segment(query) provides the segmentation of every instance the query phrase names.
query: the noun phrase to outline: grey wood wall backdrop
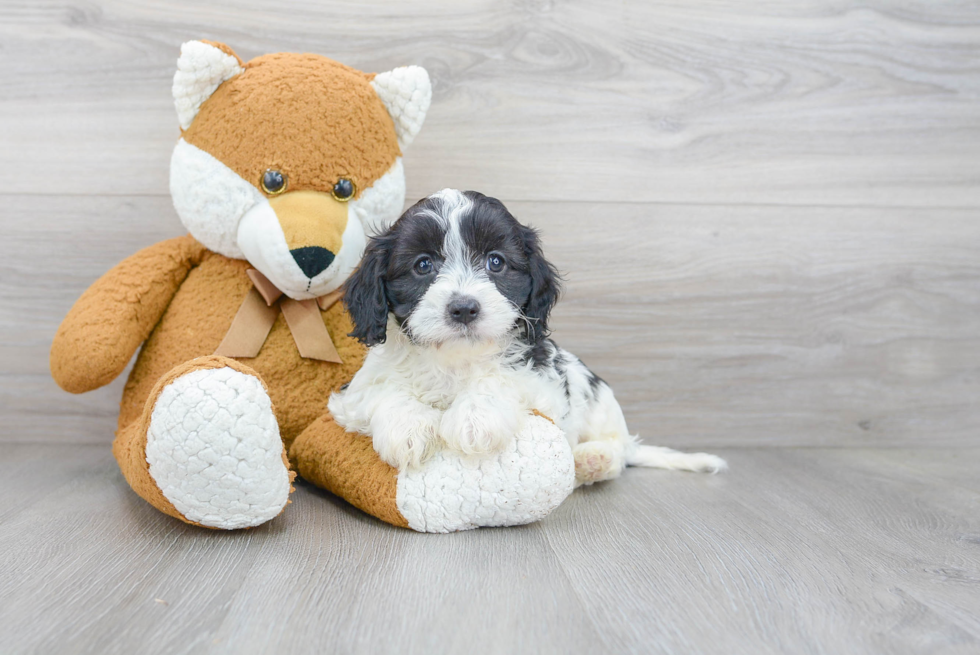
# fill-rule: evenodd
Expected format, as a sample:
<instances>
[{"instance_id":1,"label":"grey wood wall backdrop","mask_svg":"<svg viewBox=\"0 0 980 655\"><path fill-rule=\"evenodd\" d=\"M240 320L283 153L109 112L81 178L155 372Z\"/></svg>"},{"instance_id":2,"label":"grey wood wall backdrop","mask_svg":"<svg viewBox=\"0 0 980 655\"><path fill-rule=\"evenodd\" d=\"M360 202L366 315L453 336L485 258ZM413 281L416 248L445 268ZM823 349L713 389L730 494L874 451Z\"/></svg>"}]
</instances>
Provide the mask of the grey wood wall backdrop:
<instances>
[{"instance_id":1,"label":"grey wood wall backdrop","mask_svg":"<svg viewBox=\"0 0 980 655\"><path fill-rule=\"evenodd\" d=\"M410 200L446 186L479 189L507 201L519 217L543 229L548 249L568 277L568 294L556 313L556 336L614 384L635 429L654 440L689 446L976 444L980 422L980 14L975 3L901 0L765 2L604 2L529 0L370 2L61 2L5 0L0 35L0 138L5 166L0 254L3 441L109 442L121 384L76 399L59 391L47 375L47 347L59 321L86 286L125 255L183 231L168 200L168 161L178 131L169 89L180 42L196 37L228 42L246 59L272 50L314 51L369 71L415 62L427 67L434 81L434 101L425 129L406 157Z\"/></svg>"}]
</instances>

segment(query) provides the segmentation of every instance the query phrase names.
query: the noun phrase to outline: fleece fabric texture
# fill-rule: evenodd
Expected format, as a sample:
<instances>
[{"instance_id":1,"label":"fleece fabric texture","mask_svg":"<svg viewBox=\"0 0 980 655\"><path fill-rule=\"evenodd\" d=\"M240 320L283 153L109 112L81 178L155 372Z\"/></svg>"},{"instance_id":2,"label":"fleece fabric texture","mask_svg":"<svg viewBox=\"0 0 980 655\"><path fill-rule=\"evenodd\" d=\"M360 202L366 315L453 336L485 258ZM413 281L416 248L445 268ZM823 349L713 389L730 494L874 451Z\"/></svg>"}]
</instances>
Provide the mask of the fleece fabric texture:
<instances>
[{"instance_id":1,"label":"fleece fabric texture","mask_svg":"<svg viewBox=\"0 0 980 655\"><path fill-rule=\"evenodd\" d=\"M293 442L289 456L304 479L342 497L360 509L398 527L405 527L421 532L443 533L492 526L521 525L542 519L562 503L575 487L574 460L566 436L550 419L535 412L508 448L494 456L475 458L440 450L418 468L399 471L379 459L368 436L346 432L327 415L317 420Z\"/></svg>"},{"instance_id":2,"label":"fleece fabric texture","mask_svg":"<svg viewBox=\"0 0 980 655\"><path fill-rule=\"evenodd\" d=\"M77 394L96 389L109 383L122 372L136 351L154 329L190 270L202 261L207 250L191 237L182 237L153 245L126 259L105 274L88 288L76 302L57 330L50 354L50 369L55 380L64 390ZM135 417L132 413L124 423L130 424Z\"/></svg>"},{"instance_id":3,"label":"fleece fabric texture","mask_svg":"<svg viewBox=\"0 0 980 655\"><path fill-rule=\"evenodd\" d=\"M51 371L57 383L66 390L78 394L107 384L122 371L141 342L145 341L124 389L114 451L125 476L136 492L162 511L185 520L164 497L149 476L145 456L146 432L154 401L167 381L208 363L197 358L210 356L223 338L252 283L246 272L251 267L246 261L230 259L207 250L189 236L172 239L144 249L115 266L80 297L57 332L51 353ZM362 363L367 349L347 334L354 328L340 302L320 314L344 363L338 364L301 358L281 313L257 357L248 359L246 366L226 358L215 358L220 365L255 374L267 387L286 450L298 434L324 412L328 395L351 379Z\"/></svg>"},{"instance_id":4,"label":"fleece fabric texture","mask_svg":"<svg viewBox=\"0 0 980 655\"><path fill-rule=\"evenodd\" d=\"M182 132L184 140L209 153L247 180L256 184L267 169L279 170L288 176L288 190L311 190L329 193L340 178L352 179L359 194L389 170L401 153L392 118L370 83L374 77L318 55L279 53L257 57L245 64L243 72L223 83L203 105L190 127Z\"/></svg>"},{"instance_id":5,"label":"fleece fabric texture","mask_svg":"<svg viewBox=\"0 0 980 655\"><path fill-rule=\"evenodd\" d=\"M66 390L77 394L106 385L123 371L136 351L140 351L122 394L114 452L125 476L136 491L163 512L194 524L198 522L174 508L148 470L147 435L157 400L180 375L210 380L205 370L216 367L255 376L268 396L285 452L296 436L325 412L328 395L350 379L362 363L366 348L348 336L353 327L341 303L319 313L343 363L304 359L281 312L257 355L242 362L213 356L253 284L246 272L252 264L217 253L190 236L158 243L126 259L93 284L76 303L57 331L49 359L53 378ZM249 205L263 200L260 179L269 167L282 171L288 178L287 192L314 191L329 194L340 177L353 180L359 198L373 197L372 186L393 170L398 178L381 201L376 198L360 209L366 222L397 217L404 195L397 127L371 83L374 77L320 56L283 53L263 56L245 64L224 43L190 42L183 46L173 89L184 145L216 163L196 171L172 170L172 186L204 181L218 196L201 198L200 214L225 231L211 239L238 258L237 222ZM194 406L186 410L186 433L174 428L178 417L164 408L156 415L166 424L160 433L173 442L194 438ZM225 204L209 202L242 187L248 190L230 212ZM229 180L208 176L216 166L228 171ZM412 114L419 125L425 114L414 109L397 114ZM262 390L249 383L250 396L264 396ZM371 209L385 210L383 217L368 215ZM167 404L175 407L187 399L182 397ZM263 419L267 433L272 423ZM346 206L359 208L357 200Z\"/></svg>"},{"instance_id":6,"label":"fleece fabric texture","mask_svg":"<svg viewBox=\"0 0 980 655\"><path fill-rule=\"evenodd\" d=\"M240 306L253 285L247 274L250 265L247 261L230 259L206 250L201 253L199 264L189 271L144 344L125 387L120 409L119 429L129 424L141 414L149 394L160 377L177 365L214 352L228 330ZM301 431L323 413L328 395L351 379L360 366L366 353L365 347L347 334L354 328L340 302L322 313L327 330L343 361L339 364L301 358L283 315L279 315L257 357L245 361L265 383L276 412L281 434L287 448ZM113 322L111 314L89 328L98 332L98 325ZM169 241L179 250L187 236ZM119 265L124 266L132 259L142 259L140 252ZM156 274L143 267L144 276Z\"/></svg>"},{"instance_id":7,"label":"fleece fabric texture","mask_svg":"<svg viewBox=\"0 0 980 655\"><path fill-rule=\"evenodd\" d=\"M497 454L475 458L447 450L439 450L419 468L401 470L398 475L397 508L412 529L418 531L444 533L483 527L522 525L542 519L561 504L573 491L575 484L575 467L570 445L562 430L546 417L530 417L508 446Z\"/></svg>"},{"instance_id":8,"label":"fleece fabric texture","mask_svg":"<svg viewBox=\"0 0 980 655\"><path fill-rule=\"evenodd\" d=\"M137 420L119 429L113 445L113 453L125 478L135 492L157 509L171 516L200 527L213 527L189 519L176 509L150 474L150 466L146 456L147 434L156 400L167 386L180 377L199 370L227 368L249 375L256 375L252 369L234 360L222 357L207 356L199 358L175 367L164 376L160 378L149 394L144 410ZM294 490L291 485L295 477L295 471L289 470L290 491ZM282 455L284 465L289 468L284 447Z\"/></svg>"},{"instance_id":9,"label":"fleece fabric texture","mask_svg":"<svg viewBox=\"0 0 980 655\"><path fill-rule=\"evenodd\" d=\"M242 72L242 62L230 48L218 43L203 41L191 41L183 44L172 89L180 126L185 129L191 124L200 107L213 93L221 83Z\"/></svg>"},{"instance_id":10,"label":"fleece fabric texture","mask_svg":"<svg viewBox=\"0 0 980 655\"><path fill-rule=\"evenodd\" d=\"M410 145L420 131L431 100L431 83L426 70L418 66L408 66L397 68L383 73L377 74L370 83L384 103L394 122L399 144L402 149Z\"/></svg>"},{"instance_id":11,"label":"fleece fabric texture","mask_svg":"<svg viewBox=\"0 0 980 655\"><path fill-rule=\"evenodd\" d=\"M380 459L374 449L370 438L359 434L346 432L326 414L308 427L293 443L289 453L301 476L306 480L343 498L356 507L390 524L405 528L409 527L408 520L400 513L396 502L398 471Z\"/></svg>"},{"instance_id":12,"label":"fleece fabric texture","mask_svg":"<svg viewBox=\"0 0 980 655\"><path fill-rule=\"evenodd\" d=\"M260 525L278 516L288 503L293 475L290 471L272 405L265 386L253 373L237 370L234 362L215 368L209 364L222 358L212 357L192 361L190 368L168 383L155 398L146 437L145 456L151 476L164 495L186 519L205 526L223 529L240 529Z\"/></svg>"}]
</instances>

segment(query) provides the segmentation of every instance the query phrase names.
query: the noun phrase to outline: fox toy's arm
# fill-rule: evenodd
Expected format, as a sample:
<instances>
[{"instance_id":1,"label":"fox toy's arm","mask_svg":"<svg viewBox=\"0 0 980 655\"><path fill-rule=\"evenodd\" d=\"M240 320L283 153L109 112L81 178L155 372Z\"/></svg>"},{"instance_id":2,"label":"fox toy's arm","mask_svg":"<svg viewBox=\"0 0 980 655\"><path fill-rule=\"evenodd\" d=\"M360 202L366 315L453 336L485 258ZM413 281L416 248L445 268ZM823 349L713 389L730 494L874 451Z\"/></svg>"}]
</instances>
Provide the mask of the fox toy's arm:
<instances>
[{"instance_id":1,"label":"fox toy's arm","mask_svg":"<svg viewBox=\"0 0 980 655\"><path fill-rule=\"evenodd\" d=\"M55 336L50 355L50 366L53 377L60 387L72 393L82 393L108 384L121 373L138 347L142 344L156 325L190 270L200 262L206 249L189 235L164 241L144 249L122 261L90 286L76 302L60 326Z\"/></svg>"}]
</instances>

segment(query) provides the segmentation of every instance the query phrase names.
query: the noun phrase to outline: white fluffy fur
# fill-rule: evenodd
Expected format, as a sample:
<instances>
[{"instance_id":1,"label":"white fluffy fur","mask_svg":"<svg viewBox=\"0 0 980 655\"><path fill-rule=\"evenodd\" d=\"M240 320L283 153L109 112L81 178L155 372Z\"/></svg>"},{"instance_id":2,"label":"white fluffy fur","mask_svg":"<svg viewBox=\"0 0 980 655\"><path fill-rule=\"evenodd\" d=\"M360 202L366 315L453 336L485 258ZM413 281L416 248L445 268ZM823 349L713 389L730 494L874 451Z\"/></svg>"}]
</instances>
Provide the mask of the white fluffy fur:
<instances>
[{"instance_id":1,"label":"white fluffy fur","mask_svg":"<svg viewBox=\"0 0 980 655\"><path fill-rule=\"evenodd\" d=\"M515 439L496 456L475 460L446 449L438 451L419 468L409 467L398 471L396 505L412 529L425 532L448 532L488 526L506 526L526 524L543 518L556 508L573 490L575 481L574 461L568 444L561 430L545 419L532 416L526 420L524 429L518 432Z\"/></svg>"},{"instance_id":2,"label":"white fluffy fur","mask_svg":"<svg viewBox=\"0 0 980 655\"><path fill-rule=\"evenodd\" d=\"M369 235L380 233L394 222L402 212L405 202L406 184L402 158L398 157L390 169L369 188L365 189L357 199L348 202L349 211L360 220L365 232Z\"/></svg>"},{"instance_id":3,"label":"white fluffy fur","mask_svg":"<svg viewBox=\"0 0 980 655\"><path fill-rule=\"evenodd\" d=\"M242 72L242 68L236 58L211 45L198 41L191 41L183 44L173 81L172 92L180 124L183 129L187 129L198 113L203 102L211 96L220 84Z\"/></svg>"},{"instance_id":4,"label":"white fluffy fur","mask_svg":"<svg viewBox=\"0 0 980 655\"><path fill-rule=\"evenodd\" d=\"M521 388L513 383L512 372L503 365L503 344L492 342L456 341L418 347L390 320L387 342L371 349L363 366L345 391L332 395L328 407L337 422L349 430L371 435L376 449L382 459L399 468L419 465L434 449L440 439L453 449L468 454L483 454L497 451L506 445L521 426L522 417L533 407L521 398Z\"/></svg>"},{"instance_id":5,"label":"white fluffy fur","mask_svg":"<svg viewBox=\"0 0 980 655\"><path fill-rule=\"evenodd\" d=\"M405 324L416 343L441 344L463 337L470 341L496 341L513 326L519 315L518 309L501 294L484 269L475 270L471 264L471 255L460 234L459 220L470 207L471 201L460 193L448 189L435 195L443 200L443 210L440 214L428 213L444 225L447 231L444 249L446 258L438 276ZM467 296L477 299L481 307L481 318L463 329L446 321L446 307L454 296Z\"/></svg>"},{"instance_id":6,"label":"white fluffy fur","mask_svg":"<svg viewBox=\"0 0 980 655\"><path fill-rule=\"evenodd\" d=\"M147 435L146 454L150 474L164 495L186 519L214 528L237 529L259 525L277 516L287 504L290 489L289 472L283 460L283 446L269 397L258 378L227 368L194 370L164 387L154 406Z\"/></svg>"},{"instance_id":7,"label":"white fluffy fur","mask_svg":"<svg viewBox=\"0 0 980 655\"><path fill-rule=\"evenodd\" d=\"M256 204L265 202L265 198L258 189L212 155L180 138L174 149L171 160L170 189L175 209L183 224L194 238L211 250L230 258L245 259L237 243L238 227L241 218Z\"/></svg>"},{"instance_id":8,"label":"white fluffy fur","mask_svg":"<svg viewBox=\"0 0 980 655\"><path fill-rule=\"evenodd\" d=\"M432 216L448 227L443 250L445 262L418 305L401 327L390 316L385 343L371 348L363 366L346 389L331 396L328 407L336 421L346 429L370 435L381 458L397 468L416 467L441 446L470 456L497 452L509 446L531 409L553 418L565 434L575 456L578 483L588 483L617 477L627 464L699 471L719 471L726 463L715 455L678 453L669 449L641 446L629 432L623 415L610 387L599 380L592 391L591 372L574 355L552 345L552 356L563 360L569 392L565 393L564 382L555 366L534 367L524 356L529 346L514 325L520 314L482 270L474 268L458 229L459 219L468 211L470 200L455 190L445 190L434 196L441 200L441 211ZM449 322L446 303L456 294L474 296L481 305L480 317L467 327Z\"/></svg>"},{"instance_id":9,"label":"white fluffy fur","mask_svg":"<svg viewBox=\"0 0 980 655\"><path fill-rule=\"evenodd\" d=\"M289 296L295 299L306 299L327 293L337 288L356 266L366 245L365 233L372 234L382 230L394 221L402 211L405 195L405 179L401 157L397 158L388 171L362 192L359 198L347 203L348 221L343 237L343 246L331 266L311 280L305 276L291 255L271 207L253 181L247 181L210 154L180 139L174 149L171 161L170 191L179 217L192 236L211 250L231 258L246 259ZM215 47L199 41L183 43L173 83L173 93L181 128L188 129L203 104L223 82L242 72L237 59ZM426 71L418 66L408 66L380 74L371 83L391 115L401 147L405 148L420 130L431 99L431 87Z\"/></svg>"},{"instance_id":10,"label":"white fluffy fur","mask_svg":"<svg viewBox=\"0 0 980 655\"><path fill-rule=\"evenodd\" d=\"M335 290L352 272L361 258L366 244L365 227L373 233L391 224L398 216L404 203L405 181L401 158L356 200L347 203L348 223L343 236L343 246L331 266L311 280L304 275L291 255L276 216L264 195L254 186L210 154L180 139L172 154L170 185L175 208L182 222L193 237L210 249L228 257L247 260L294 300L312 298Z\"/></svg>"},{"instance_id":11,"label":"white fluffy fur","mask_svg":"<svg viewBox=\"0 0 980 655\"><path fill-rule=\"evenodd\" d=\"M404 66L376 75L371 84L386 107L394 123L399 145L403 149L410 145L420 130L431 102L432 87L427 71L420 66Z\"/></svg>"}]
</instances>

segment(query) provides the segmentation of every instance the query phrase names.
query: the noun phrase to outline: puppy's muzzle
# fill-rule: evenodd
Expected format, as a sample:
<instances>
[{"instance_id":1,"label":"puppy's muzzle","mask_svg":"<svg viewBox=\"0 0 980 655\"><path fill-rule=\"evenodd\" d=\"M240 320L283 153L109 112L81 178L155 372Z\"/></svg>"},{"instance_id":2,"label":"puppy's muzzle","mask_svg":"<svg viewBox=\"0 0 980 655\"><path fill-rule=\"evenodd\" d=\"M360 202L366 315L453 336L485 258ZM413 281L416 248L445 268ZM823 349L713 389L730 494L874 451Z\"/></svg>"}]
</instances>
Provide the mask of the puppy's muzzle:
<instances>
[{"instance_id":1,"label":"puppy's muzzle","mask_svg":"<svg viewBox=\"0 0 980 655\"><path fill-rule=\"evenodd\" d=\"M466 296L459 296L452 299L447 306L447 314L451 322L463 325L467 325L476 320L479 316L481 307L479 303L475 298Z\"/></svg>"}]
</instances>

